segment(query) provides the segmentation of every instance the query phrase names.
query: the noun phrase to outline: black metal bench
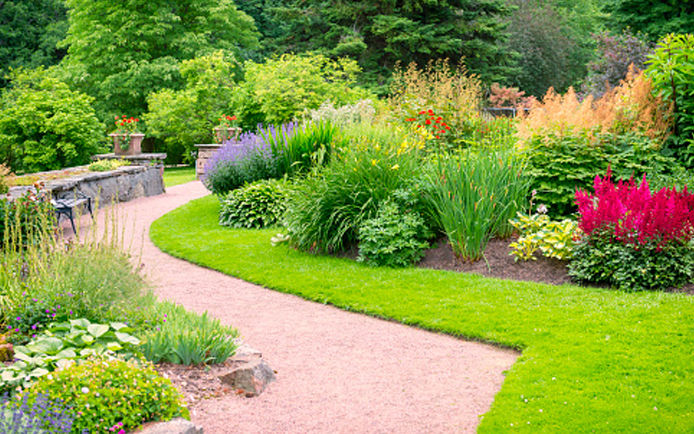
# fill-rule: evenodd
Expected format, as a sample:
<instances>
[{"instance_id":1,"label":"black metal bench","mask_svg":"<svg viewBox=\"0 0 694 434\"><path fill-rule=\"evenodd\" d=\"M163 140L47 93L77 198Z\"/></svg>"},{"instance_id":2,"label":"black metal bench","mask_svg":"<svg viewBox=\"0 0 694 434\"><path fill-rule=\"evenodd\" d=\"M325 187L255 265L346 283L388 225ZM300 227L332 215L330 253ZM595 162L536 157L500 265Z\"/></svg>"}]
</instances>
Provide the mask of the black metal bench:
<instances>
[{"instance_id":1,"label":"black metal bench","mask_svg":"<svg viewBox=\"0 0 694 434\"><path fill-rule=\"evenodd\" d=\"M51 199L51 203L55 210L57 223L61 222L59 217L64 216L69 218L73 231L73 233L77 233L74 221L74 210L85 205L93 218L92 203L91 198L77 191L72 192L67 192L55 198Z\"/></svg>"}]
</instances>

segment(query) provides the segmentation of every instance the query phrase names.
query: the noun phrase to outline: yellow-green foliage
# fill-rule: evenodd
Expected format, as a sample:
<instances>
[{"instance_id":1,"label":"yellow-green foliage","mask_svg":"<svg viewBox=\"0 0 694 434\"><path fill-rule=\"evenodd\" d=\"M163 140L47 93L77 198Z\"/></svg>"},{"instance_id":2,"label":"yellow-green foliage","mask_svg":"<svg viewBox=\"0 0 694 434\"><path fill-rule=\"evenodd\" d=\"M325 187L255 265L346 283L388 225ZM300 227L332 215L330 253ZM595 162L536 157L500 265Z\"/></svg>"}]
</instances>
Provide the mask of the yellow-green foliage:
<instances>
[{"instance_id":1,"label":"yellow-green foliage","mask_svg":"<svg viewBox=\"0 0 694 434\"><path fill-rule=\"evenodd\" d=\"M71 432L107 432L110 428L118 425L117 431L121 430L130 431L149 421L168 420L177 417L190 417L182 396L169 380L160 376L149 363L130 361L94 359L83 364L69 367L44 377L26 392L29 401L33 402L41 394L48 396L52 400L60 400L77 411Z\"/></svg>"},{"instance_id":2,"label":"yellow-green foliage","mask_svg":"<svg viewBox=\"0 0 694 434\"><path fill-rule=\"evenodd\" d=\"M87 168L91 171L102 172L114 170L120 167L125 166L129 164L129 162L121 159L116 160L112 159L105 160L98 160L91 163Z\"/></svg>"},{"instance_id":3,"label":"yellow-green foliage","mask_svg":"<svg viewBox=\"0 0 694 434\"><path fill-rule=\"evenodd\" d=\"M332 60L322 55L310 54L293 55L286 54L261 63L247 62L245 66L246 81L241 86L240 92L235 96L237 111L246 121L253 118L257 121L278 124L299 118L305 111L315 109L328 100L337 105L353 104L362 99L371 97L369 92L355 85L357 76L361 71L356 61L346 58Z\"/></svg>"},{"instance_id":4,"label":"yellow-green foliage","mask_svg":"<svg viewBox=\"0 0 694 434\"><path fill-rule=\"evenodd\" d=\"M539 249L544 256L561 260L567 260L571 258L575 244L574 240L578 227L577 222L567 219L560 221L553 221L545 214L538 214L529 215L518 213L517 218L508 222L521 234L517 240L509 245L513 249L511 253L518 260L536 260L534 253Z\"/></svg>"}]
</instances>

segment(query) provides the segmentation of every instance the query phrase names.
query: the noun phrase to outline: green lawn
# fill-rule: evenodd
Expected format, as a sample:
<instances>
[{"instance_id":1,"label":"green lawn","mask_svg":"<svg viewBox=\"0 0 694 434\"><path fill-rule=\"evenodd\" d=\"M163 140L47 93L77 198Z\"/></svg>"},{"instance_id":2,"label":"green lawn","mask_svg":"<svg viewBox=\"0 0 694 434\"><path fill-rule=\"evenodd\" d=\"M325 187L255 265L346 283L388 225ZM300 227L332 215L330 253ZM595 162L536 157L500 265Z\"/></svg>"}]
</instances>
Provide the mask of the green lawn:
<instances>
[{"instance_id":1,"label":"green lawn","mask_svg":"<svg viewBox=\"0 0 694 434\"><path fill-rule=\"evenodd\" d=\"M308 299L453 335L522 349L522 355L509 371L489 413L482 420L479 432L504 432L517 429L532 432L694 432L694 297L667 293L626 293L609 290L500 280L460 273L412 268L404 269L371 268L349 260L303 254L285 246L271 247L270 240L276 230L232 230L217 225L218 202L215 197L209 196L190 203L162 217L152 225L150 235L155 244L170 254L276 290L296 294Z\"/></svg>"},{"instance_id":2,"label":"green lawn","mask_svg":"<svg viewBox=\"0 0 694 434\"><path fill-rule=\"evenodd\" d=\"M195 167L177 167L175 168L166 168L163 175L165 187L170 187L185 183L190 182L195 180Z\"/></svg>"}]
</instances>

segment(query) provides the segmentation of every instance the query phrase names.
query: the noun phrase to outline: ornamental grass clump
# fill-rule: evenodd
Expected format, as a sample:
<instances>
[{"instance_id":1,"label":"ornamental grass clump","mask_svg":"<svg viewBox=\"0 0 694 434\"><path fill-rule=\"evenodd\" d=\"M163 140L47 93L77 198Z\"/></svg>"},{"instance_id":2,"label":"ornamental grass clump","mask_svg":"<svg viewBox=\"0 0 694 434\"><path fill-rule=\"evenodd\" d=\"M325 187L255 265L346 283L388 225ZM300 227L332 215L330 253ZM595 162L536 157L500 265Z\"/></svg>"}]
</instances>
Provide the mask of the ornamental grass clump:
<instances>
[{"instance_id":1,"label":"ornamental grass clump","mask_svg":"<svg viewBox=\"0 0 694 434\"><path fill-rule=\"evenodd\" d=\"M444 229L456 255L464 261L475 261L483 258L486 245L492 237L506 238L511 235L513 228L508 220L522 210L529 191L529 180L524 175L524 162L512 152L488 152L476 154L467 152L462 154L440 157L437 169L429 177L430 202L436 211L439 225Z\"/></svg>"},{"instance_id":2,"label":"ornamental grass clump","mask_svg":"<svg viewBox=\"0 0 694 434\"><path fill-rule=\"evenodd\" d=\"M328 121L320 121L316 122L308 122L302 125L295 123L284 124L279 127L270 124L266 129L260 128L258 133L264 144L270 148L277 163L280 174L291 174L310 168L313 161L326 159L324 157L329 155L330 148L338 129L335 125ZM323 157L319 159L318 152L323 149Z\"/></svg>"},{"instance_id":3,"label":"ornamental grass clump","mask_svg":"<svg viewBox=\"0 0 694 434\"><path fill-rule=\"evenodd\" d=\"M604 179L596 175L593 194L580 190L575 193L580 215L579 227L585 234L578 246L568 273L578 281L605 283L627 290L663 289L688 283L694 281L694 194L688 192L686 187L681 191L671 188L664 188L652 193L644 176L639 186L634 179L613 183L610 169Z\"/></svg>"}]
</instances>

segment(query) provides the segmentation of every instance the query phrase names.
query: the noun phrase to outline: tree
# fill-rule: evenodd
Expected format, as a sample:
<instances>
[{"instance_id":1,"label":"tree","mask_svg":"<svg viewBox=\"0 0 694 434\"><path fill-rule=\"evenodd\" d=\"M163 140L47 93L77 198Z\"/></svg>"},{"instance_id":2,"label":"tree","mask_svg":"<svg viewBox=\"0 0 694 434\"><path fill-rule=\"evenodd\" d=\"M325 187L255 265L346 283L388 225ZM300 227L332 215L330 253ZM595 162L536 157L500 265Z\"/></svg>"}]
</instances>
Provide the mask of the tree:
<instances>
[{"instance_id":1,"label":"tree","mask_svg":"<svg viewBox=\"0 0 694 434\"><path fill-rule=\"evenodd\" d=\"M372 84L385 85L392 69L399 62L408 65L412 60L423 66L430 60L449 58L455 63L464 57L470 70L481 75L484 80L495 81L503 80L513 72L514 57L504 46L506 35L503 17L510 12L503 0L400 0L378 1L340 0L336 1L318 0L291 0L279 5L271 0L266 0L275 23L282 23L280 35L274 36L273 44L277 53L315 51L334 58L346 56L357 60L364 71L363 79ZM243 1L249 9L259 1Z\"/></svg>"},{"instance_id":2,"label":"tree","mask_svg":"<svg viewBox=\"0 0 694 434\"><path fill-rule=\"evenodd\" d=\"M100 143L103 137L100 124L91 105L93 101L89 96L69 89L67 85L42 68L34 70L19 69L10 74L11 81L0 97L0 163L5 164L17 172L27 172L58 169L88 163L90 156L101 150Z\"/></svg>"},{"instance_id":3,"label":"tree","mask_svg":"<svg viewBox=\"0 0 694 434\"><path fill-rule=\"evenodd\" d=\"M598 50L599 56L588 64L589 72L583 83L583 91L591 94L596 98L601 96L607 89L616 87L626 77L631 65L637 71L645 70L645 63L652 50L651 44L625 30L622 34L615 35L605 32L596 34L595 38L598 44Z\"/></svg>"},{"instance_id":4,"label":"tree","mask_svg":"<svg viewBox=\"0 0 694 434\"><path fill-rule=\"evenodd\" d=\"M622 29L630 28L633 32L646 34L651 41L656 42L660 37L670 33L678 33L691 32L694 28L694 3L688 0L611 0L604 9L611 13L612 20L617 28Z\"/></svg>"},{"instance_id":5,"label":"tree","mask_svg":"<svg viewBox=\"0 0 694 434\"><path fill-rule=\"evenodd\" d=\"M183 90L166 89L150 94L148 98L149 112L143 116L148 126L148 133L165 142L168 161L178 163L184 161L190 161L194 144L209 143L212 129L220 115L231 113L230 105L236 84L233 79L234 61L225 57L224 52L218 51L210 55L183 61L180 70L186 84Z\"/></svg>"},{"instance_id":6,"label":"tree","mask_svg":"<svg viewBox=\"0 0 694 434\"><path fill-rule=\"evenodd\" d=\"M586 75L587 65L594 55L595 42L591 35L602 29L603 15L600 11L596 0L575 0L571 2L563 0L513 0L516 8L509 19L509 33L508 48L520 53L519 66L520 72L510 82L533 96L542 97L551 86L561 93L572 85L576 85Z\"/></svg>"},{"instance_id":7,"label":"tree","mask_svg":"<svg viewBox=\"0 0 694 434\"><path fill-rule=\"evenodd\" d=\"M231 0L189 0L173 2L168 0L66 0L69 7L69 31L65 43L68 47L67 67L75 84L97 99L97 112L103 120L117 114L139 115L146 110L146 97L151 92L167 88L179 89L184 83L179 71L179 61L209 54L220 49L241 55L245 50L257 47L257 33L252 19L236 8Z\"/></svg>"},{"instance_id":8,"label":"tree","mask_svg":"<svg viewBox=\"0 0 694 434\"><path fill-rule=\"evenodd\" d=\"M29 1L13 0L4 1L0 0L0 87L4 87L9 82L4 78L11 68L16 68L20 67L33 68L40 66L50 66L58 63L65 54L65 50L57 47L58 43L64 38L67 32L67 20L66 9L63 0L33 0Z\"/></svg>"}]
</instances>

